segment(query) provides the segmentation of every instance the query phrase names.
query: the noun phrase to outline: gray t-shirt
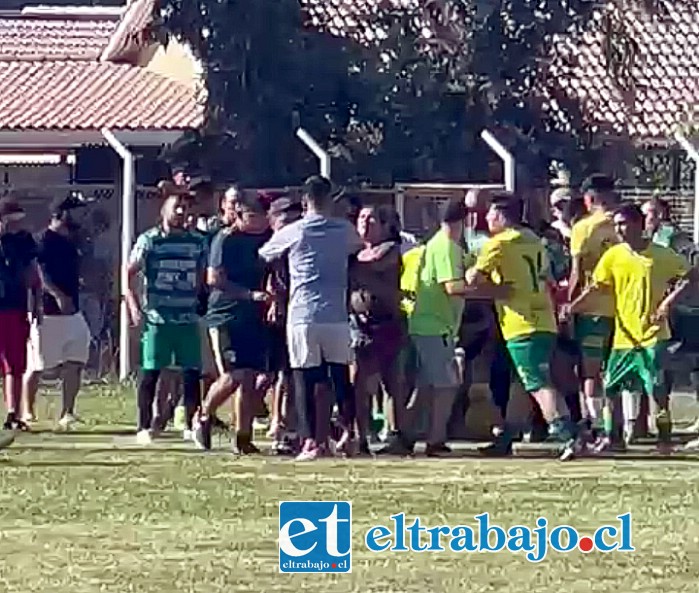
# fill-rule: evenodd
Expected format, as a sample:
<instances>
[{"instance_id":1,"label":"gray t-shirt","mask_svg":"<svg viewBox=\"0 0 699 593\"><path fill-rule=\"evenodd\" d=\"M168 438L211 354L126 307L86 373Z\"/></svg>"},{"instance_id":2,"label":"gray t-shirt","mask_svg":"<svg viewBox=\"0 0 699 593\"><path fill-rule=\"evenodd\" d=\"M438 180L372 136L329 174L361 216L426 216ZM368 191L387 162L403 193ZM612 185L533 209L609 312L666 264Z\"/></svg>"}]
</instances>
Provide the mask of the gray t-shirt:
<instances>
[{"instance_id":1,"label":"gray t-shirt","mask_svg":"<svg viewBox=\"0 0 699 593\"><path fill-rule=\"evenodd\" d=\"M302 219L286 226L277 232L259 251L261 257L269 261L288 255L290 283L290 291L287 324L292 325L301 325L315 323L347 323L348 258L360 250L363 245L354 228L346 219L325 217L317 214L309 214Z\"/></svg>"}]
</instances>

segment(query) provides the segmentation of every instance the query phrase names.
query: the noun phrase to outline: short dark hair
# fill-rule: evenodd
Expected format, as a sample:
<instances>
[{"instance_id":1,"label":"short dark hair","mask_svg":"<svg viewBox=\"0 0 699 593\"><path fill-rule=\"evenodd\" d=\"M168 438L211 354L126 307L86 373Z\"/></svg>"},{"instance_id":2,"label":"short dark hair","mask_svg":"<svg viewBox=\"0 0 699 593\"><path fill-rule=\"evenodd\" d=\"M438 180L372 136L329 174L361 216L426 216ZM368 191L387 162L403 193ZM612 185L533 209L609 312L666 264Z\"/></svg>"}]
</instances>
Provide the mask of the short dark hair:
<instances>
[{"instance_id":1,"label":"short dark hair","mask_svg":"<svg viewBox=\"0 0 699 593\"><path fill-rule=\"evenodd\" d=\"M256 194L249 194L245 195L242 195L240 199L236 204L235 208L237 212L250 211L259 214L266 214L268 211L268 202Z\"/></svg>"},{"instance_id":2,"label":"short dark hair","mask_svg":"<svg viewBox=\"0 0 699 593\"><path fill-rule=\"evenodd\" d=\"M317 175L310 177L305 181L303 188L304 193L310 202L317 206L326 204L330 198L332 191L332 184L327 178Z\"/></svg>"},{"instance_id":3,"label":"short dark hair","mask_svg":"<svg viewBox=\"0 0 699 593\"><path fill-rule=\"evenodd\" d=\"M496 210L511 224L519 224L522 222L524 213L524 205L522 200L515 196L507 194L495 194L491 202L490 207Z\"/></svg>"},{"instance_id":4,"label":"short dark hair","mask_svg":"<svg viewBox=\"0 0 699 593\"><path fill-rule=\"evenodd\" d=\"M595 173L586 178L582 184L581 189L583 195L590 195L594 203L608 203L616 200L615 185L614 179L607 175L599 173Z\"/></svg>"},{"instance_id":5,"label":"short dark hair","mask_svg":"<svg viewBox=\"0 0 699 593\"><path fill-rule=\"evenodd\" d=\"M442 223L450 223L463 222L465 219L468 212L463 198L451 198L444 206L442 211L441 220Z\"/></svg>"},{"instance_id":6,"label":"short dark hair","mask_svg":"<svg viewBox=\"0 0 699 593\"><path fill-rule=\"evenodd\" d=\"M627 201L621 204L615 211L615 215L619 215L630 221L640 223L638 224L643 224L644 218L642 211L639 205L633 202Z\"/></svg>"}]
</instances>

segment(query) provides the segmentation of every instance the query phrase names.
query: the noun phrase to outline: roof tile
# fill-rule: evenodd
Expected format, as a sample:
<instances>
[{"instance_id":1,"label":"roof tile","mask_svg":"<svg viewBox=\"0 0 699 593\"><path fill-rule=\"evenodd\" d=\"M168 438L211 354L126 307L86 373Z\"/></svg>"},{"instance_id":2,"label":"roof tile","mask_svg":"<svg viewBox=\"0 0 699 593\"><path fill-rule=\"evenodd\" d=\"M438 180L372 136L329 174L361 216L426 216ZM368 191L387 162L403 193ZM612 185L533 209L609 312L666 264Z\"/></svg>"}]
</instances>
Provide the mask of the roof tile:
<instances>
[{"instance_id":1,"label":"roof tile","mask_svg":"<svg viewBox=\"0 0 699 593\"><path fill-rule=\"evenodd\" d=\"M96 60L107 45L111 36L116 31L117 18L86 19L68 18L37 18L26 16L15 18L0 18L0 60Z\"/></svg>"},{"instance_id":2,"label":"roof tile","mask_svg":"<svg viewBox=\"0 0 699 593\"><path fill-rule=\"evenodd\" d=\"M107 127L126 130L150 129L183 129L197 126L201 123L203 110L194 90L143 68L102 62L70 61L45 61L39 62L17 61L13 62L0 62L0 88L4 89L0 97L0 129L69 130L89 130Z\"/></svg>"}]
</instances>

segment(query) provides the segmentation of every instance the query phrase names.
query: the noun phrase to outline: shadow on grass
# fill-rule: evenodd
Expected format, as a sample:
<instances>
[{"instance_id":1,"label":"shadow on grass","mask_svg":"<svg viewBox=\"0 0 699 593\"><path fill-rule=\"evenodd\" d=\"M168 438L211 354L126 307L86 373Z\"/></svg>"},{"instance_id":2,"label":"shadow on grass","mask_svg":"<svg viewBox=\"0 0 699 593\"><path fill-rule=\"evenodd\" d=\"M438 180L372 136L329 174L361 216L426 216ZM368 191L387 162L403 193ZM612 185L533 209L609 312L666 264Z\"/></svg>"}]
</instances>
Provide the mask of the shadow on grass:
<instances>
[{"instance_id":1,"label":"shadow on grass","mask_svg":"<svg viewBox=\"0 0 699 593\"><path fill-rule=\"evenodd\" d=\"M53 435L61 437L80 436L135 436L135 432L134 429L105 429L97 428L94 430L81 430L61 431L50 428L43 428L41 429L33 429L29 432L24 434L31 435Z\"/></svg>"}]
</instances>

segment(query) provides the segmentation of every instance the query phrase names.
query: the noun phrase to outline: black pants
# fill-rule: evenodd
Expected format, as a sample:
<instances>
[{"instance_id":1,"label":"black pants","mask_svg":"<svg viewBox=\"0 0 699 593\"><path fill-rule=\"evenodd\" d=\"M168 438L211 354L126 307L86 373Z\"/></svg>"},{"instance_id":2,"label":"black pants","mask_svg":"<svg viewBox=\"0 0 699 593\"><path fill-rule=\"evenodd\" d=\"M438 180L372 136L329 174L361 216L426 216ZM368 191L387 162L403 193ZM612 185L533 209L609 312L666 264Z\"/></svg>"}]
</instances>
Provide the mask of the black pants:
<instances>
[{"instance_id":1,"label":"black pants","mask_svg":"<svg viewBox=\"0 0 699 593\"><path fill-rule=\"evenodd\" d=\"M153 417L153 405L155 398L157 385L160 374L160 370L142 371L138 388L138 430L150 430ZM186 427L191 430L193 417L201 404L201 374L199 370L185 370L183 374L184 394L184 401L186 413Z\"/></svg>"},{"instance_id":2,"label":"black pants","mask_svg":"<svg viewBox=\"0 0 699 593\"><path fill-rule=\"evenodd\" d=\"M356 406L354 392L349 375L349 367L345 365L325 363L323 366L306 369L296 369L292 371L295 396L295 401L297 416L297 427L299 436L302 440L311 439L318 440L319 430L317 424L317 416L316 387L322 383L327 383L329 379L335 395L343 428L349 430L353 428L356 417Z\"/></svg>"}]
</instances>

